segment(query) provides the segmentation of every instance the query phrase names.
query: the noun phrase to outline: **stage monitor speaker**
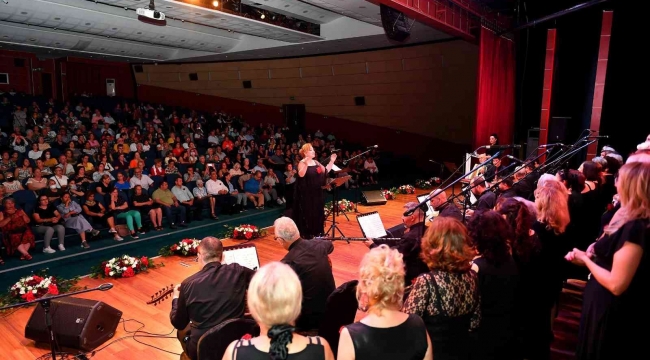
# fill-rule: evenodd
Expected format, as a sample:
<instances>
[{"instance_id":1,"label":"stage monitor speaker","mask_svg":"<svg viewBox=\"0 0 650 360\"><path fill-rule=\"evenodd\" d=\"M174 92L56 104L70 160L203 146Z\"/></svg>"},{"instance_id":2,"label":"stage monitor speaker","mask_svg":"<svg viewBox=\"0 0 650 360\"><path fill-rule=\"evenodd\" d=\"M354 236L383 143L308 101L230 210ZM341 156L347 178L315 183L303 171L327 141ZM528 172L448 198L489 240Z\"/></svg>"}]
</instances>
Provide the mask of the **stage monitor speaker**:
<instances>
[{"instance_id":1,"label":"stage monitor speaker","mask_svg":"<svg viewBox=\"0 0 650 360\"><path fill-rule=\"evenodd\" d=\"M386 204L387 200L385 198L382 194L381 190L370 190L368 191L362 191L362 195L364 199L365 200L363 202L367 205L382 205Z\"/></svg>"},{"instance_id":2,"label":"stage monitor speaker","mask_svg":"<svg viewBox=\"0 0 650 360\"><path fill-rule=\"evenodd\" d=\"M114 336L117 327L122 316L122 312L101 301L69 297L52 300L50 311L52 319L52 327L58 346L87 351L91 351ZM46 327L43 307L39 305L34 310L25 328L25 337L39 343L49 343L49 335Z\"/></svg>"},{"instance_id":3,"label":"stage monitor speaker","mask_svg":"<svg viewBox=\"0 0 650 360\"><path fill-rule=\"evenodd\" d=\"M412 23L410 25L406 16L401 12L383 4L380 4L380 12L383 26L386 35L389 39L402 42L410 36L410 31Z\"/></svg>"}]
</instances>

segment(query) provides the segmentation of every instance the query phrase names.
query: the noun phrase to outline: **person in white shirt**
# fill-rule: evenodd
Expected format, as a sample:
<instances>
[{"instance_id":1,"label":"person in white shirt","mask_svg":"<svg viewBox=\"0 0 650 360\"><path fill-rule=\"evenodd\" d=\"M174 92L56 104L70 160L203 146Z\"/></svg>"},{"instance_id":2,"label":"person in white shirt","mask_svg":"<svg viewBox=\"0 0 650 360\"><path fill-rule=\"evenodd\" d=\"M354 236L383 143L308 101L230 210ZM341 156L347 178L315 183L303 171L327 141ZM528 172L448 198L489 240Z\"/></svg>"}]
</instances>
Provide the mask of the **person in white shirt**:
<instances>
[{"instance_id":1,"label":"person in white shirt","mask_svg":"<svg viewBox=\"0 0 650 360\"><path fill-rule=\"evenodd\" d=\"M29 159L35 160L41 158L43 152L40 149L39 151L39 147L38 143L34 143L33 145L32 143L32 150L29 151L28 155Z\"/></svg>"},{"instance_id":2,"label":"person in white shirt","mask_svg":"<svg viewBox=\"0 0 650 360\"><path fill-rule=\"evenodd\" d=\"M230 213L234 212L233 206L236 202L236 199L230 195L230 190L222 181L217 179L217 172L213 170L210 174L210 179L206 183L207 192L210 197L210 204L214 217L218 215L220 208Z\"/></svg>"},{"instance_id":3,"label":"person in white shirt","mask_svg":"<svg viewBox=\"0 0 650 360\"><path fill-rule=\"evenodd\" d=\"M152 179L147 175L142 174L142 169L140 168L135 168L133 178L132 176L129 182L130 182L130 186L132 189L139 185L145 190L148 190L150 186L154 183Z\"/></svg>"},{"instance_id":4,"label":"person in white shirt","mask_svg":"<svg viewBox=\"0 0 650 360\"><path fill-rule=\"evenodd\" d=\"M110 113L107 112L103 119L104 123L110 125L115 124L115 120L111 117Z\"/></svg>"},{"instance_id":5,"label":"person in white shirt","mask_svg":"<svg viewBox=\"0 0 650 360\"><path fill-rule=\"evenodd\" d=\"M257 171L264 173L268 172L267 168L265 167L263 163L263 159L258 159L257 162L257 164L253 169L254 172Z\"/></svg>"},{"instance_id":6,"label":"person in white shirt","mask_svg":"<svg viewBox=\"0 0 650 360\"><path fill-rule=\"evenodd\" d=\"M194 203L194 207L198 213L197 220L200 220L202 217L201 213L204 208L210 206L210 197L207 193L207 189L204 186L204 181L200 179L195 182L197 186L193 189ZM213 208L210 208L211 214L212 219L218 219L213 212Z\"/></svg>"},{"instance_id":7,"label":"person in white shirt","mask_svg":"<svg viewBox=\"0 0 650 360\"><path fill-rule=\"evenodd\" d=\"M55 181L57 188L59 188L66 187L68 183L68 177L65 175L63 175L63 170L60 166L56 166L54 171L55 175L50 178L51 179Z\"/></svg>"}]
</instances>

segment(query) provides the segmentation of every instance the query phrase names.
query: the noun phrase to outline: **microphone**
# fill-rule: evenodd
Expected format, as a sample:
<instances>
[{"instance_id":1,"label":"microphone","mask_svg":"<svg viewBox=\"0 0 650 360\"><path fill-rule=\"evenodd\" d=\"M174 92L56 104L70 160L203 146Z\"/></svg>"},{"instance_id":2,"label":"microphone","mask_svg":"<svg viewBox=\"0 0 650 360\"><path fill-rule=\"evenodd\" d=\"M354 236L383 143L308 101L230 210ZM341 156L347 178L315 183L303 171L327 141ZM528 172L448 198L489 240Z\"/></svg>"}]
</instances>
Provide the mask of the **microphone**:
<instances>
[{"instance_id":1,"label":"microphone","mask_svg":"<svg viewBox=\"0 0 650 360\"><path fill-rule=\"evenodd\" d=\"M507 149L516 148L520 148L523 146L516 144L512 144L514 145L488 145L483 147L486 149Z\"/></svg>"},{"instance_id":2,"label":"microphone","mask_svg":"<svg viewBox=\"0 0 650 360\"><path fill-rule=\"evenodd\" d=\"M103 283L105 284L101 284L98 288L99 290L104 291L111 290L109 289L113 288L113 284L111 283Z\"/></svg>"},{"instance_id":3,"label":"microphone","mask_svg":"<svg viewBox=\"0 0 650 360\"><path fill-rule=\"evenodd\" d=\"M510 159L519 163L523 163L523 161L511 155L507 155L504 157L506 157Z\"/></svg>"},{"instance_id":4,"label":"microphone","mask_svg":"<svg viewBox=\"0 0 650 360\"><path fill-rule=\"evenodd\" d=\"M600 139L600 138L607 139L610 137L607 135L595 136L591 136L590 134L589 138Z\"/></svg>"},{"instance_id":5,"label":"microphone","mask_svg":"<svg viewBox=\"0 0 650 360\"><path fill-rule=\"evenodd\" d=\"M550 144L540 145L539 148L543 149L551 147L562 146L560 147L565 147L567 146L561 143L553 143L555 144Z\"/></svg>"},{"instance_id":6,"label":"microphone","mask_svg":"<svg viewBox=\"0 0 650 360\"><path fill-rule=\"evenodd\" d=\"M375 145L367 147L367 149L378 148L378 145Z\"/></svg>"},{"instance_id":7,"label":"microphone","mask_svg":"<svg viewBox=\"0 0 650 360\"><path fill-rule=\"evenodd\" d=\"M431 159L429 159L429 162L431 162L435 164L441 165L442 164L438 162Z\"/></svg>"}]
</instances>

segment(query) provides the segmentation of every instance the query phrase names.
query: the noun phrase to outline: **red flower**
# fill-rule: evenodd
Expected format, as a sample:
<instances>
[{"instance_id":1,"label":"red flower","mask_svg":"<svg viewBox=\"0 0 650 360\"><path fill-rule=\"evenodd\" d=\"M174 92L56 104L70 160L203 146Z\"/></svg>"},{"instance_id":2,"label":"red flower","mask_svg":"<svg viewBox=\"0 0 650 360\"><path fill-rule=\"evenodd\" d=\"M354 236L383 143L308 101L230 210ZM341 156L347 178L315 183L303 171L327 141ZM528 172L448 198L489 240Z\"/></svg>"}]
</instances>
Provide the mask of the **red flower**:
<instances>
[{"instance_id":1,"label":"red flower","mask_svg":"<svg viewBox=\"0 0 650 360\"><path fill-rule=\"evenodd\" d=\"M24 295L24 299L27 301L31 301L35 300L35 298L32 292L30 291L29 291Z\"/></svg>"},{"instance_id":2,"label":"red flower","mask_svg":"<svg viewBox=\"0 0 650 360\"><path fill-rule=\"evenodd\" d=\"M245 234L245 238L247 239L251 239L253 235L253 233L251 232L246 232Z\"/></svg>"},{"instance_id":3,"label":"red flower","mask_svg":"<svg viewBox=\"0 0 650 360\"><path fill-rule=\"evenodd\" d=\"M147 257L142 257L140 260L143 266L147 267L149 266L149 262Z\"/></svg>"},{"instance_id":4,"label":"red flower","mask_svg":"<svg viewBox=\"0 0 650 360\"><path fill-rule=\"evenodd\" d=\"M50 284L48 288L48 293L52 294L53 295L58 295L59 293L57 286L54 284Z\"/></svg>"},{"instance_id":5,"label":"red flower","mask_svg":"<svg viewBox=\"0 0 650 360\"><path fill-rule=\"evenodd\" d=\"M246 334L241 338L244 340L248 340L252 339L252 338L251 334Z\"/></svg>"},{"instance_id":6,"label":"red flower","mask_svg":"<svg viewBox=\"0 0 650 360\"><path fill-rule=\"evenodd\" d=\"M106 267L105 266L104 271L105 276L109 276L109 274L111 270L110 268Z\"/></svg>"},{"instance_id":7,"label":"red flower","mask_svg":"<svg viewBox=\"0 0 650 360\"><path fill-rule=\"evenodd\" d=\"M34 275L33 278L33 280L37 282L38 283L40 283L43 279L43 278L36 275Z\"/></svg>"},{"instance_id":8,"label":"red flower","mask_svg":"<svg viewBox=\"0 0 650 360\"><path fill-rule=\"evenodd\" d=\"M175 244L171 246L171 251L177 251L178 249L178 248L177 244Z\"/></svg>"},{"instance_id":9,"label":"red flower","mask_svg":"<svg viewBox=\"0 0 650 360\"><path fill-rule=\"evenodd\" d=\"M320 174L324 171L322 169L321 166L318 166L317 169L317 173Z\"/></svg>"},{"instance_id":10,"label":"red flower","mask_svg":"<svg viewBox=\"0 0 650 360\"><path fill-rule=\"evenodd\" d=\"M233 237L237 238L239 236L239 232L238 230L234 230L233 233Z\"/></svg>"},{"instance_id":11,"label":"red flower","mask_svg":"<svg viewBox=\"0 0 650 360\"><path fill-rule=\"evenodd\" d=\"M133 268L129 267L126 271L123 272L122 276L125 278L127 278L135 276L135 272L134 272Z\"/></svg>"}]
</instances>

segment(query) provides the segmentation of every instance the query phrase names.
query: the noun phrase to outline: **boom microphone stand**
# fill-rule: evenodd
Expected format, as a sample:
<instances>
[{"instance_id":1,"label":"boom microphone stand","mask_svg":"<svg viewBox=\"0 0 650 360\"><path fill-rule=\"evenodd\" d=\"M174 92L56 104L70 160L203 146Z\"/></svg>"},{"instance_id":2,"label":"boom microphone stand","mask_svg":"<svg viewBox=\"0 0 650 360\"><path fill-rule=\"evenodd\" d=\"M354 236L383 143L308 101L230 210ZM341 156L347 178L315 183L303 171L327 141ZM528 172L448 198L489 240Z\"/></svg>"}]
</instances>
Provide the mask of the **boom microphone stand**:
<instances>
[{"instance_id":1,"label":"boom microphone stand","mask_svg":"<svg viewBox=\"0 0 650 360\"><path fill-rule=\"evenodd\" d=\"M40 303L44 310L45 322L49 336L51 355L51 360L56 360L56 352L57 348L54 333L52 327L52 320L50 312L51 301L60 298L96 291L107 291L113 287L113 283L104 283L95 288L87 289L69 293L44 297L31 301L7 306L0 308L0 311L33 304Z\"/></svg>"},{"instance_id":2,"label":"boom microphone stand","mask_svg":"<svg viewBox=\"0 0 650 360\"><path fill-rule=\"evenodd\" d=\"M368 153L379 146L375 145L374 146L368 147L367 150L357 155L350 158L351 159L343 160L342 162L344 166L348 166L347 165L350 161L360 157ZM355 205L355 213L358 213L358 204L360 200L360 196L359 193L361 192L359 183L358 185L356 194L357 193Z\"/></svg>"},{"instance_id":3,"label":"boom microphone stand","mask_svg":"<svg viewBox=\"0 0 650 360\"><path fill-rule=\"evenodd\" d=\"M494 155L487 160L476 168L460 177L452 182L441 190L440 192L443 192L450 188L454 186L463 179L470 175L472 172L477 170L485 166L491 162L496 157L500 156L501 151L497 151ZM404 216L408 216L412 215L416 208L428 209L427 203L432 199L439 194L432 195L430 193L425 199L412 209L408 210L403 213ZM454 195L449 199L445 202L447 203L453 198L455 198L460 195Z\"/></svg>"}]
</instances>

